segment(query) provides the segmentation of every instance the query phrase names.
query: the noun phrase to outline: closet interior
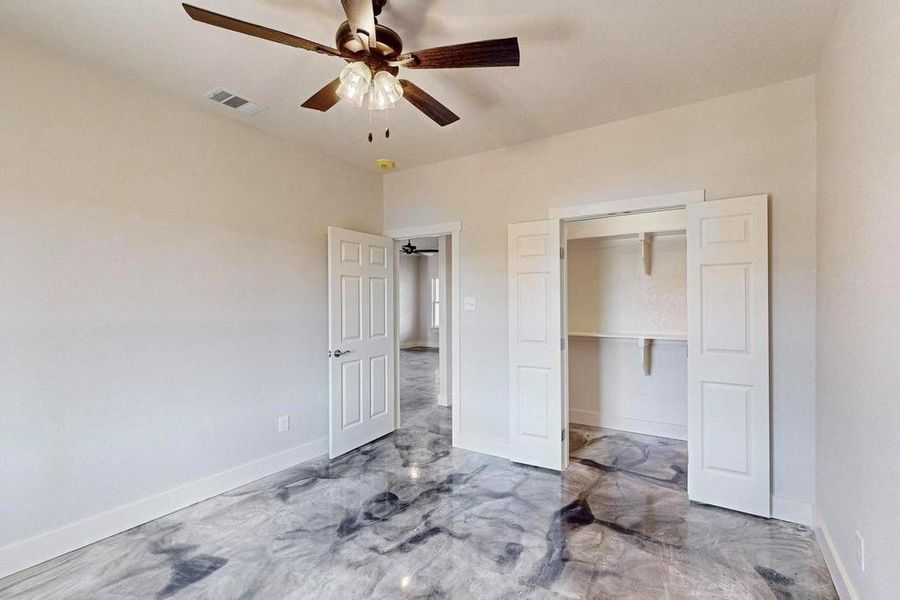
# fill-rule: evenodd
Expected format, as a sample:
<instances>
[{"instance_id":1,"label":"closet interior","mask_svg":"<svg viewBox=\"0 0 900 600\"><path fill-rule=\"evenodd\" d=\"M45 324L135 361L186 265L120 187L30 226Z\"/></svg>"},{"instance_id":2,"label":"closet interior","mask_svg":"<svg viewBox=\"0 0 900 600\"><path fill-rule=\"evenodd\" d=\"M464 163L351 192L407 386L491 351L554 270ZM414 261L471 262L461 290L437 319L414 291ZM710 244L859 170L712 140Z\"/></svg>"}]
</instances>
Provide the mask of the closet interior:
<instances>
[{"instance_id":1,"label":"closet interior","mask_svg":"<svg viewBox=\"0 0 900 600\"><path fill-rule=\"evenodd\" d=\"M567 287L569 420L573 423L683 440L687 440L687 359L686 212L682 209L608 217L567 223Z\"/></svg>"}]
</instances>

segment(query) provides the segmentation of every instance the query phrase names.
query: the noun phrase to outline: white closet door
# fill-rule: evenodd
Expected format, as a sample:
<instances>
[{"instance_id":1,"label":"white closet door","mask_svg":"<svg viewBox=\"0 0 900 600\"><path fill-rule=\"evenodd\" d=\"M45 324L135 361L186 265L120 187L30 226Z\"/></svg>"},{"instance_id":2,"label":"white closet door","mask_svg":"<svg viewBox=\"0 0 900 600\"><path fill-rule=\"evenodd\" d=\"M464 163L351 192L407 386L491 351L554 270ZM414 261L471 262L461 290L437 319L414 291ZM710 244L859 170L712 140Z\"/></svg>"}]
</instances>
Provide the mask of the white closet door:
<instances>
[{"instance_id":1,"label":"white closet door","mask_svg":"<svg viewBox=\"0 0 900 600\"><path fill-rule=\"evenodd\" d=\"M512 461L557 470L563 469L563 420L561 331L560 228L558 220L509 225L508 232L509 341L510 457Z\"/></svg>"},{"instance_id":2,"label":"white closet door","mask_svg":"<svg viewBox=\"0 0 900 600\"><path fill-rule=\"evenodd\" d=\"M768 242L767 195L688 204L687 244L688 293L688 492L691 500L767 517L770 513L769 347L768 282Z\"/></svg>"},{"instance_id":3,"label":"white closet door","mask_svg":"<svg viewBox=\"0 0 900 600\"><path fill-rule=\"evenodd\" d=\"M394 376L394 303L393 241L383 237L330 227L328 231L328 249L330 370L329 455L334 458L395 430Z\"/></svg>"}]
</instances>

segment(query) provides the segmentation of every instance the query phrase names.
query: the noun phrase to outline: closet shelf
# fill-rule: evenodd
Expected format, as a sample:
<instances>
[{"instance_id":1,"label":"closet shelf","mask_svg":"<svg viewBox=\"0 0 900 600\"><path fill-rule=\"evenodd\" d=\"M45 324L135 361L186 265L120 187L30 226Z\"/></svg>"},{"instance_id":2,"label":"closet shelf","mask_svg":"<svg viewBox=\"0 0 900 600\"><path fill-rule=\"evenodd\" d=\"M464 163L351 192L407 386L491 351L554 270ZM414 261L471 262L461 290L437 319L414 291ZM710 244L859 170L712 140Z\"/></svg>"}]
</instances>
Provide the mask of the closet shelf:
<instances>
[{"instance_id":1,"label":"closet shelf","mask_svg":"<svg viewBox=\"0 0 900 600\"><path fill-rule=\"evenodd\" d=\"M651 367L651 363L650 348L654 341L687 341L687 333L665 334L639 333L607 333L585 332L568 332L569 337L591 338L596 339L606 338L621 339L632 339L637 341L637 344L640 349L641 367L645 376L650 375Z\"/></svg>"},{"instance_id":2,"label":"closet shelf","mask_svg":"<svg viewBox=\"0 0 900 600\"><path fill-rule=\"evenodd\" d=\"M687 333L669 333L665 334L645 333L617 333L595 332L583 332L571 331L567 334L571 337L602 338L627 339L633 339L637 340L644 339L678 341L687 341Z\"/></svg>"}]
</instances>

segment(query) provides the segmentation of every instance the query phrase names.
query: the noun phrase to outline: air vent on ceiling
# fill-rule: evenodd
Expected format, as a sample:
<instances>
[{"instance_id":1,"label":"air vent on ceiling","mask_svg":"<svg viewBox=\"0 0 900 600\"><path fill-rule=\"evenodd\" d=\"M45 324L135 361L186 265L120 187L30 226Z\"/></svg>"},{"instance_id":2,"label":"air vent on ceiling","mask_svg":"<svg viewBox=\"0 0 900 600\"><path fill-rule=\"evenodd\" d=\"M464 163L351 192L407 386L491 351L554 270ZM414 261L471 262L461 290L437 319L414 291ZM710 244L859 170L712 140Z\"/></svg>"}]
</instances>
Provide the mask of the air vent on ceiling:
<instances>
[{"instance_id":1,"label":"air vent on ceiling","mask_svg":"<svg viewBox=\"0 0 900 600\"><path fill-rule=\"evenodd\" d=\"M230 91L223 88L217 88L204 95L209 99L215 102L236 110L246 115L252 115L257 113L264 108Z\"/></svg>"}]
</instances>

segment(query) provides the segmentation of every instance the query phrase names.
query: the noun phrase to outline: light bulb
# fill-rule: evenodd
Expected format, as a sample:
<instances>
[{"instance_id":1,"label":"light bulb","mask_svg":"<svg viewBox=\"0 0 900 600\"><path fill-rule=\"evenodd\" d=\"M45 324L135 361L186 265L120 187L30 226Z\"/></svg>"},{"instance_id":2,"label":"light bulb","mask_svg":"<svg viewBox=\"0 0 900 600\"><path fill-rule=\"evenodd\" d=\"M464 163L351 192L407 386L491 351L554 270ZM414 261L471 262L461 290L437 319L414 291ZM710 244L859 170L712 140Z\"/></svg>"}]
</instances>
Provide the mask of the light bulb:
<instances>
[{"instance_id":1,"label":"light bulb","mask_svg":"<svg viewBox=\"0 0 900 600\"><path fill-rule=\"evenodd\" d=\"M393 107L403 96L403 89L398 80L390 73L386 71L379 71L374 78L369 96L369 110L382 110Z\"/></svg>"},{"instance_id":2,"label":"light bulb","mask_svg":"<svg viewBox=\"0 0 900 600\"><path fill-rule=\"evenodd\" d=\"M372 79L372 74L370 69L364 62L353 62L345 66L342 70L339 77L340 83L335 93L341 98L350 102L358 107L362 107L366 95L370 90Z\"/></svg>"}]
</instances>

